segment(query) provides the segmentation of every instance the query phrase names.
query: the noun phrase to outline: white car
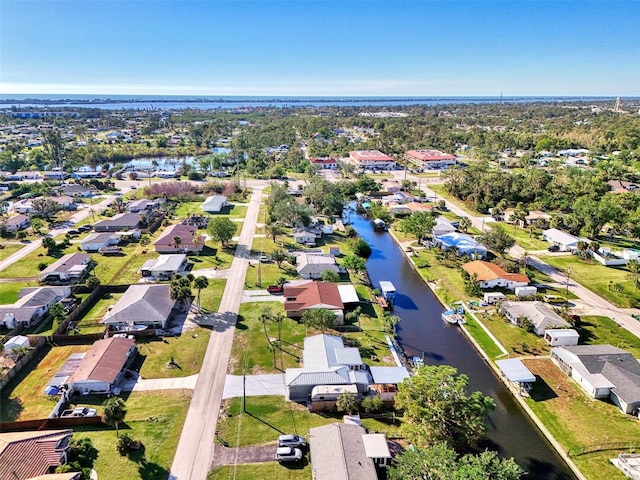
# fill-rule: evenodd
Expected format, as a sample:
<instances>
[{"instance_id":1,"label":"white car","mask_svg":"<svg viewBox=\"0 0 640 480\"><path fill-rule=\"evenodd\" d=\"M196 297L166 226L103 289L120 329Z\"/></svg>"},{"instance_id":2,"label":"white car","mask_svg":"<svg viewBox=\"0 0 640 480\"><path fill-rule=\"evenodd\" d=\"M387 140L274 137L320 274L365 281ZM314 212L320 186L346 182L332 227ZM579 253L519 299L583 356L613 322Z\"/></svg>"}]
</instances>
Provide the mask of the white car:
<instances>
[{"instance_id":1,"label":"white car","mask_svg":"<svg viewBox=\"0 0 640 480\"><path fill-rule=\"evenodd\" d=\"M275 457L277 461L282 462L288 462L292 461L297 462L302 459L302 451L297 448L287 447L279 447L277 448Z\"/></svg>"},{"instance_id":2,"label":"white car","mask_svg":"<svg viewBox=\"0 0 640 480\"><path fill-rule=\"evenodd\" d=\"M304 437L298 435L288 434L278 436L278 447L306 447L306 441Z\"/></svg>"}]
</instances>

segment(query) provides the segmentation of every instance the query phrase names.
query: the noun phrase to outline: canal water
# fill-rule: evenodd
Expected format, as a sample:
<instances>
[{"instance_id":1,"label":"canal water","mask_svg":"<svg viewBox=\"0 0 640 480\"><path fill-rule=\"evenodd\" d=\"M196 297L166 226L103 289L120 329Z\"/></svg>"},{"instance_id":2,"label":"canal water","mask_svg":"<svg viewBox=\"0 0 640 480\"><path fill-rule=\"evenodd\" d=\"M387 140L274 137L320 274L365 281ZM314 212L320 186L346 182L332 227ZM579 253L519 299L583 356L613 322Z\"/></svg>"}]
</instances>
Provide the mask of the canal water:
<instances>
[{"instance_id":1,"label":"canal water","mask_svg":"<svg viewBox=\"0 0 640 480\"><path fill-rule=\"evenodd\" d=\"M487 448L498 451L502 457L512 457L529 473L524 478L567 480L576 478L563 460L559 456L522 409L510 392L495 375L457 326L447 324L441 318L442 307L438 300L415 271L389 233L374 231L370 221L352 212L351 219L356 230L371 246L373 251L367 263L367 269L375 287L380 280L390 280L397 289L394 314L402 318L397 329L400 342L409 356L423 356L426 364L447 364L455 367L469 377L469 391L480 391L494 399L497 407L490 417Z\"/></svg>"}]
</instances>

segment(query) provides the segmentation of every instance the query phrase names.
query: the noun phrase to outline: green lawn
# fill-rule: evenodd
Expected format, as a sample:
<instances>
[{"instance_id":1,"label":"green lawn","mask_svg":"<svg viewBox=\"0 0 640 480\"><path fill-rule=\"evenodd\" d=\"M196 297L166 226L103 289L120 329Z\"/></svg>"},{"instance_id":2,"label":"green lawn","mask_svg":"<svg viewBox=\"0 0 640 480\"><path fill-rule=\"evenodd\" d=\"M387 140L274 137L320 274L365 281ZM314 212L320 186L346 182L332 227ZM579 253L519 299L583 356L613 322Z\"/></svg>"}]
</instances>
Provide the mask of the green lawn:
<instances>
[{"instance_id":1,"label":"green lawn","mask_svg":"<svg viewBox=\"0 0 640 480\"><path fill-rule=\"evenodd\" d=\"M230 447L251 445L270 444L275 445L278 435L282 432L307 436L309 428L328 424L342 420L342 414L318 414L310 413L307 408L297 403L285 401L282 396L260 396L246 398L246 413L242 413L242 398L236 398L223 401L224 419L218 423L219 438L228 443Z\"/></svg>"},{"instance_id":2,"label":"green lawn","mask_svg":"<svg viewBox=\"0 0 640 480\"><path fill-rule=\"evenodd\" d=\"M27 245L21 244L0 244L0 260L4 260L5 259L22 248L26 246Z\"/></svg>"},{"instance_id":3,"label":"green lawn","mask_svg":"<svg viewBox=\"0 0 640 480\"><path fill-rule=\"evenodd\" d=\"M465 315L466 324L463 328L469 333L478 344L482 350L490 359L494 360L503 355L502 351L479 324L478 322L469 315Z\"/></svg>"},{"instance_id":4,"label":"green lawn","mask_svg":"<svg viewBox=\"0 0 640 480\"><path fill-rule=\"evenodd\" d=\"M209 312L217 312L219 308L221 300L226 284L226 279L208 279L209 285L206 289L201 291L201 306ZM198 292L194 289L193 291L194 295Z\"/></svg>"},{"instance_id":5,"label":"green lawn","mask_svg":"<svg viewBox=\"0 0 640 480\"><path fill-rule=\"evenodd\" d=\"M577 329L580 334L580 344L609 344L628 351L633 354L635 358L640 358L640 339L627 330L621 327L609 317L597 316L582 316L580 325Z\"/></svg>"},{"instance_id":6,"label":"green lawn","mask_svg":"<svg viewBox=\"0 0 640 480\"><path fill-rule=\"evenodd\" d=\"M18 295L19 291L23 288L30 287L35 287L39 286L37 281L26 282L22 281L15 281L4 283L5 282L0 283L0 305L13 304L18 300Z\"/></svg>"},{"instance_id":7,"label":"green lawn","mask_svg":"<svg viewBox=\"0 0 640 480\"><path fill-rule=\"evenodd\" d=\"M77 327L80 331L81 334L87 334L100 332L105 330L105 325L101 321L110 307L116 304L123 294L115 294L105 293L88 312L85 313L81 320L77 323Z\"/></svg>"},{"instance_id":8,"label":"green lawn","mask_svg":"<svg viewBox=\"0 0 640 480\"><path fill-rule=\"evenodd\" d=\"M35 359L26 366L18 376L13 379L2 391L0 395L0 421L26 420L47 418L57 401L44 394L44 388L48 382L68 358L73 353L87 352L91 345L80 345L78 346L68 346L56 347L46 346Z\"/></svg>"},{"instance_id":9,"label":"green lawn","mask_svg":"<svg viewBox=\"0 0 640 480\"><path fill-rule=\"evenodd\" d=\"M232 204L224 209L220 214L211 214L204 212L201 207L203 202L182 202L179 207L175 210L174 215L180 218L186 218L193 214L209 216L209 217L213 218L217 216L226 216L230 218L244 218L248 207L245 205L234 205Z\"/></svg>"},{"instance_id":10,"label":"green lawn","mask_svg":"<svg viewBox=\"0 0 640 480\"><path fill-rule=\"evenodd\" d=\"M301 462L294 465L282 465L275 462L265 463L241 464L234 466L226 466L218 467L211 471L207 477L207 480L263 480L267 478L274 480L312 480L312 474L311 468L307 462Z\"/></svg>"},{"instance_id":11,"label":"green lawn","mask_svg":"<svg viewBox=\"0 0 640 480\"><path fill-rule=\"evenodd\" d=\"M210 336L210 330L200 327L176 337L170 337L162 339L153 337L149 339L140 338L137 342L140 356L138 361L142 363L140 374L143 378L162 378L190 376L200 371ZM180 368L171 368L167 366L172 357Z\"/></svg>"},{"instance_id":12,"label":"green lawn","mask_svg":"<svg viewBox=\"0 0 640 480\"><path fill-rule=\"evenodd\" d=\"M550 244L542 239L540 235L541 229L533 229L531 234L528 228L516 228L511 224L507 224L500 222L500 225L503 226L506 233L515 239L517 244L527 251L538 251L542 250L546 251Z\"/></svg>"},{"instance_id":13,"label":"green lawn","mask_svg":"<svg viewBox=\"0 0 640 480\"><path fill-rule=\"evenodd\" d=\"M543 338L533 333L529 333L524 329L512 324L503 316L495 313L479 312L477 315L479 319L491 332L512 356L537 354L540 355L546 355L550 353L550 348Z\"/></svg>"},{"instance_id":14,"label":"green lawn","mask_svg":"<svg viewBox=\"0 0 640 480\"><path fill-rule=\"evenodd\" d=\"M473 210L460 200L454 197L447 192L444 184L428 184L427 187L436 193L441 197L455 204L459 207L463 209L468 215L473 216L483 216L480 212Z\"/></svg>"},{"instance_id":15,"label":"green lawn","mask_svg":"<svg viewBox=\"0 0 640 480\"><path fill-rule=\"evenodd\" d=\"M215 268L228 268L231 264L234 254L234 248L222 247L218 244L208 241L205 245L201 253L197 255L191 254L188 257L188 261L194 264L193 270Z\"/></svg>"},{"instance_id":16,"label":"green lawn","mask_svg":"<svg viewBox=\"0 0 640 480\"><path fill-rule=\"evenodd\" d=\"M126 400L127 415L124 422L120 427L121 434L126 433L142 442L144 449L132 457L120 456L116 449L116 435L114 429L105 425L97 426L74 427L74 438L89 437L100 453L94 467L100 480L138 479L143 480L166 480L177 446L191 398L191 392L184 390L164 390L166 391L132 393ZM102 402L104 398L97 398L98 402Z\"/></svg>"},{"instance_id":17,"label":"green lawn","mask_svg":"<svg viewBox=\"0 0 640 480\"><path fill-rule=\"evenodd\" d=\"M565 449L573 450L600 444L619 442L640 442L640 421L630 421L631 417L623 414L618 408L609 403L590 399L577 385L564 374L548 359L525 360L526 366L538 377L527 403ZM573 457L587 478L591 480L607 480L625 477L616 473L615 469L609 467L608 459L622 452L608 451L606 455L589 455Z\"/></svg>"},{"instance_id":18,"label":"green lawn","mask_svg":"<svg viewBox=\"0 0 640 480\"><path fill-rule=\"evenodd\" d=\"M571 268L571 281L575 281L619 307L632 307L640 303L640 291L634 291L632 280L628 276L628 269L621 267L606 267L597 262L587 263L580 259L574 255L566 256L541 256L541 259L563 272L566 272L568 268ZM610 288L610 282L622 284L623 288L622 292L616 292Z\"/></svg>"},{"instance_id":19,"label":"green lawn","mask_svg":"<svg viewBox=\"0 0 640 480\"><path fill-rule=\"evenodd\" d=\"M437 249L422 249L414 251L411 258L417 267L418 272L426 281L436 284L436 293L442 302L448 305L459 300L466 301L472 299L464 290L464 282L460 270L456 267L462 264L462 260L454 256L448 256L442 253Z\"/></svg>"}]
</instances>

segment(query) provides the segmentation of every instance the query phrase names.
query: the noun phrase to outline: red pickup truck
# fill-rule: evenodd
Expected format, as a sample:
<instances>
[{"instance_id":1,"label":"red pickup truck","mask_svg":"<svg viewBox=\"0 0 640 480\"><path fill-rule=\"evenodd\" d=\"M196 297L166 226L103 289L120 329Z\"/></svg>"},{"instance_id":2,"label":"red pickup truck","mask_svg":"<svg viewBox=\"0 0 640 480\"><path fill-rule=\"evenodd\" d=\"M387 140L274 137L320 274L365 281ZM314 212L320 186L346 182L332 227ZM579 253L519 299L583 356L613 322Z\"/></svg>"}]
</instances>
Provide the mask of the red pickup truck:
<instances>
[{"instance_id":1,"label":"red pickup truck","mask_svg":"<svg viewBox=\"0 0 640 480\"><path fill-rule=\"evenodd\" d=\"M283 293L283 287L275 285L271 285L267 287L267 289L268 293L273 294L279 294Z\"/></svg>"}]
</instances>

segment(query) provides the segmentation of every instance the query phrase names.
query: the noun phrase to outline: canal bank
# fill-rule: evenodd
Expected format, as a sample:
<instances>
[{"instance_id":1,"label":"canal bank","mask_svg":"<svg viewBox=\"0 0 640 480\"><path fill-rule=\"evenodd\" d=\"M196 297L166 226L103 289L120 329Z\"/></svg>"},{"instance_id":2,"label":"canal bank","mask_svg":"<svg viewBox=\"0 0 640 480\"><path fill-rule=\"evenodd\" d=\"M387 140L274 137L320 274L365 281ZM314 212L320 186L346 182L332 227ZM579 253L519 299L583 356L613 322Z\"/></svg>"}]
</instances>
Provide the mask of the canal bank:
<instances>
[{"instance_id":1,"label":"canal bank","mask_svg":"<svg viewBox=\"0 0 640 480\"><path fill-rule=\"evenodd\" d=\"M588 480L567 454L565 450L541 421L521 396L513 389L508 380L493 361L489 357L469 331L465 325L459 325L460 329L484 360L493 371L496 376L512 394L515 399L564 461L573 472L576 477L581 480ZM389 235L391 236L414 270L423 280L425 284L434 294L445 308L444 300L439 297L434 284L420 276L416 264L412 261L411 257L398 238L389 230ZM505 355L509 355L504 347L475 315L465 306L466 313L472 316L487 335Z\"/></svg>"},{"instance_id":2,"label":"canal bank","mask_svg":"<svg viewBox=\"0 0 640 480\"><path fill-rule=\"evenodd\" d=\"M361 236L371 245L373 252L367 263L367 269L375 287L382 280L390 280L397 289L394 313L402 319L397 328L398 339L408 356L421 356L427 364L446 364L454 366L460 372L468 376L470 390L478 390L494 399L496 407L488 422L488 440L481 447L498 451L501 456L514 458L529 474L527 478L563 480L582 478L575 475L562 457L551 444L507 388L496 375L489 364L459 330L457 326L447 324L441 319L442 305L391 236L387 233L375 232L367 220L355 214L353 225Z\"/></svg>"}]
</instances>

